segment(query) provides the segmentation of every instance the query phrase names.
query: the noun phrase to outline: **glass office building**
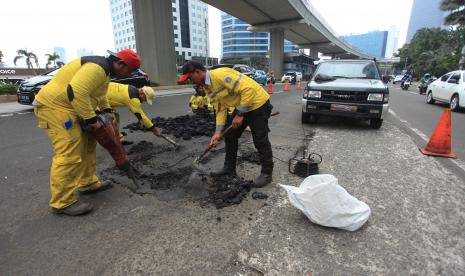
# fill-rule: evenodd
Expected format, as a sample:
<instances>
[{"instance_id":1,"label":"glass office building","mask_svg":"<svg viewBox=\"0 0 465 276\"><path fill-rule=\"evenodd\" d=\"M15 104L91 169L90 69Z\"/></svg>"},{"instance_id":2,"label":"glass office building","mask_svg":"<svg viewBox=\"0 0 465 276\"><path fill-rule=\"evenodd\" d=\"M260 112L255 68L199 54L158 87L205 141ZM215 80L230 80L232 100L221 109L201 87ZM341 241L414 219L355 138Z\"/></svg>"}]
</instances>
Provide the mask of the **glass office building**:
<instances>
[{"instance_id":1,"label":"glass office building","mask_svg":"<svg viewBox=\"0 0 465 276\"><path fill-rule=\"evenodd\" d=\"M439 9L441 0L414 0L409 23L406 42L409 43L417 31L418 30L424 28L442 28L445 13Z\"/></svg>"},{"instance_id":2,"label":"glass office building","mask_svg":"<svg viewBox=\"0 0 465 276\"><path fill-rule=\"evenodd\" d=\"M365 34L349 35L345 36L341 36L340 38L360 51L366 54L377 57L385 57L387 41L388 37L388 31L373 31Z\"/></svg>"},{"instance_id":3,"label":"glass office building","mask_svg":"<svg viewBox=\"0 0 465 276\"><path fill-rule=\"evenodd\" d=\"M172 4L174 36L174 42L177 56L183 59L177 63L182 64L184 59L190 59L195 56L207 56L209 52L208 29L208 9L207 4L199 0L171 0ZM117 51L127 48L137 50L135 38L131 0L110 0L110 4L115 47Z\"/></svg>"},{"instance_id":4,"label":"glass office building","mask_svg":"<svg viewBox=\"0 0 465 276\"><path fill-rule=\"evenodd\" d=\"M251 25L226 13L222 12L221 16L222 24L222 54L223 58L234 57L250 57L255 56L264 57L268 55L269 45L269 32L251 32L246 29ZM285 53L292 52L298 52L297 47L292 42L285 40L284 49Z\"/></svg>"}]
</instances>

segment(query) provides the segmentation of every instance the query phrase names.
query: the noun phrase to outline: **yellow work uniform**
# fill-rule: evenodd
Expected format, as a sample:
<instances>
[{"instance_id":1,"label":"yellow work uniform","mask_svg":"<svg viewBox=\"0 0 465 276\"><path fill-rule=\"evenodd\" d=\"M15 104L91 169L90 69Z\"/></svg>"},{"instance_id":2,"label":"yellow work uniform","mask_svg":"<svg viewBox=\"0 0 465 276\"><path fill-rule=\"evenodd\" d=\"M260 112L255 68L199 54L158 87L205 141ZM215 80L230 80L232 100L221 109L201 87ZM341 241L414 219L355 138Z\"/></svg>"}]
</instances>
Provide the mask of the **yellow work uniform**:
<instances>
[{"instance_id":1,"label":"yellow work uniform","mask_svg":"<svg viewBox=\"0 0 465 276\"><path fill-rule=\"evenodd\" d=\"M35 114L38 120L38 127L44 129L52 143L54 154L51 167L50 178L51 199L49 203L51 207L59 209L67 207L77 200L74 191L77 187L82 191L98 189L101 184L96 175L96 142L94 138L82 132L79 122L80 118L91 124L97 121L95 110L99 109L106 111L110 110L110 106L106 97L107 88L110 80L111 61L104 57L93 56L79 58L63 66L53 77L50 82L41 89L35 98L34 107Z\"/></svg>"},{"instance_id":2,"label":"yellow work uniform","mask_svg":"<svg viewBox=\"0 0 465 276\"><path fill-rule=\"evenodd\" d=\"M215 104L216 109L216 120L217 130L222 130L226 124L228 111L232 108L236 108L239 112L244 113L255 110L259 108L268 101L270 97L263 87L255 81L247 76L242 74L235 70L227 67L222 67L206 72L205 84L207 93Z\"/></svg>"},{"instance_id":3,"label":"yellow work uniform","mask_svg":"<svg viewBox=\"0 0 465 276\"><path fill-rule=\"evenodd\" d=\"M141 107L141 102L139 96L139 92L137 88L131 85L127 85L111 82L109 83L107 97L110 105L112 109L115 109L117 107L128 107L131 111L146 128L151 129L155 126L150 119L146 116ZM114 110L116 122L118 129L120 129L120 117L118 113Z\"/></svg>"},{"instance_id":4,"label":"yellow work uniform","mask_svg":"<svg viewBox=\"0 0 465 276\"><path fill-rule=\"evenodd\" d=\"M190 106L193 112L196 112L199 108L203 109L207 109L209 105L209 101L207 96L193 95L192 95L190 99Z\"/></svg>"}]
</instances>

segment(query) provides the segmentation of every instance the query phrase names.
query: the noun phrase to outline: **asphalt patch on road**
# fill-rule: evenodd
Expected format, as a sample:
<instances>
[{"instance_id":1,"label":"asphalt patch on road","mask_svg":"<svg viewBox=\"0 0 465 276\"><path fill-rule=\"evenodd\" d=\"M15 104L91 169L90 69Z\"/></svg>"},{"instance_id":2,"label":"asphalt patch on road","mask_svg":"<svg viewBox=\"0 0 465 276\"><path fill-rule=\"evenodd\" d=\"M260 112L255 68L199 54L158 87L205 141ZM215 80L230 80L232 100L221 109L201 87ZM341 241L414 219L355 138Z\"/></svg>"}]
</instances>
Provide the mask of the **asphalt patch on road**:
<instances>
[{"instance_id":1,"label":"asphalt patch on road","mask_svg":"<svg viewBox=\"0 0 465 276\"><path fill-rule=\"evenodd\" d=\"M261 164L260 162L259 153L252 149L248 148L245 150L241 150L240 153L241 153L239 157L238 158L238 162L248 162L259 165Z\"/></svg>"},{"instance_id":2,"label":"asphalt patch on road","mask_svg":"<svg viewBox=\"0 0 465 276\"><path fill-rule=\"evenodd\" d=\"M168 201L184 199L190 199L198 202L203 207L211 207L219 209L234 205L240 204L248 195L251 189L252 181L236 176L231 176L211 177L197 172L192 166L192 160L196 156L195 152L203 149L203 144L193 141L185 141L190 145L182 148L184 150L174 152L173 148L168 145L162 145L146 141L142 141L128 148L128 155L133 165L136 169L138 173L138 182L144 186L150 186L153 191L153 195L163 201ZM106 169L101 172L102 179L108 179L114 183L126 186L130 186L131 182L125 175L116 168L112 167ZM258 154L254 149L247 148L242 151L243 160L248 162L259 163ZM183 155L193 157L177 164L173 159L174 153L179 160Z\"/></svg>"},{"instance_id":3,"label":"asphalt patch on road","mask_svg":"<svg viewBox=\"0 0 465 276\"><path fill-rule=\"evenodd\" d=\"M178 116L165 118L166 117L156 117L151 119L151 120L155 126L162 129L162 133L165 134L172 135L177 138L181 138L184 140L190 140L194 137L207 136L212 136L216 128L215 119L214 115L210 113L198 113L200 114ZM125 126L124 129L128 129L132 131L143 131L147 132L149 130L145 128L140 128L140 123L132 123Z\"/></svg>"}]
</instances>

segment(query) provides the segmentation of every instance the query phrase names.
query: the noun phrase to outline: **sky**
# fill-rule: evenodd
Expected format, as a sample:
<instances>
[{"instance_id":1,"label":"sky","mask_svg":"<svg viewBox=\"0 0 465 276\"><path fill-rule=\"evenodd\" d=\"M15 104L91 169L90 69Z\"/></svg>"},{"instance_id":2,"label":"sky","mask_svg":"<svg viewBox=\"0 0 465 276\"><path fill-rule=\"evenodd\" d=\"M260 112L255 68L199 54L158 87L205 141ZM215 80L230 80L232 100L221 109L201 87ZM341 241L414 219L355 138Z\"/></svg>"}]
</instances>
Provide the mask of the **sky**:
<instances>
[{"instance_id":1,"label":"sky","mask_svg":"<svg viewBox=\"0 0 465 276\"><path fill-rule=\"evenodd\" d=\"M81 0L77 1L51 0L2 0L0 12L0 20L3 24L0 36L0 48L4 55L4 61L7 66L14 66L13 61L17 49L25 48L37 54L42 68L46 61L45 53L53 53L53 48L59 46L66 48L68 61L76 57L76 51L80 48L87 48L99 55L105 55L107 49L114 49L109 0ZM365 33L372 30L386 30L391 26L396 25L400 31L398 48L402 46L405 40L413 0L309 0L335 32L340 35ZM211 56L220 57L221 53L221 30L220 11L213 7L209 7L209 36ZM25 67L24 61L18 61L18 66Z\"/></svg>"}]
</instances>

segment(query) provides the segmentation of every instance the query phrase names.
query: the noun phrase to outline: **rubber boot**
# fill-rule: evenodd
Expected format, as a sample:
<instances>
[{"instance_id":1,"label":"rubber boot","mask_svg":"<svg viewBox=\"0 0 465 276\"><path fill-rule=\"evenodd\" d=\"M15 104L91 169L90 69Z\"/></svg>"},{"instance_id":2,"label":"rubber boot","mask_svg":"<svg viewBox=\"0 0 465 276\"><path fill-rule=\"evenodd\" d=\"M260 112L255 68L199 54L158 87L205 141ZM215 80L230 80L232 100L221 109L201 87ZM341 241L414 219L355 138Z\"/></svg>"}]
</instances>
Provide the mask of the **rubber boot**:
<instances>
[{"instance_id":1,"label":"rubber boot","mask_svg":"<svg viewBox=\"0 0 465 276\"><path fill-rule=\"evenodd\" d=\"M93 210L92 206L88 203L84 203L79 201L76 201L76 202L72 204L65 208L60 209L52 208L52 211L57 214L64 214L70 216L77 216L86 214L92 211Z\"/></svg>"},{"instance_id":2,"label":"rubber boot","mask_svg":"<svg viewBox=\"0 0 465 276\"><path fill-rule=\"evenodd\" d=\"M256 178L255 179L251 185L251 186L255 188L259 188L263 187L272 182L272 176L273 175L269 174L262 173Z\"/></svg>"},{"instance_id":3,"label":"rubber boot","mask_svg":"<svg viewBox=\"0 0 465 276\"><path fill-rule=\"evenodd\" d=\"M113 187L112 181L106 180L102 182L99 188L95 189L80 191L79 189L78 193L81 195L84 195L96 193L107 190Z\"/></svg>"}]
</instances>

